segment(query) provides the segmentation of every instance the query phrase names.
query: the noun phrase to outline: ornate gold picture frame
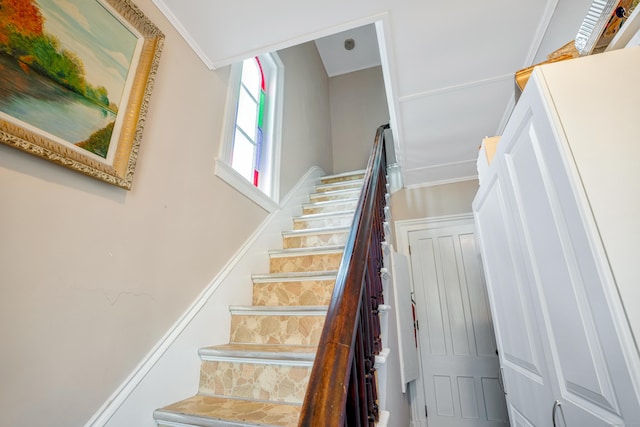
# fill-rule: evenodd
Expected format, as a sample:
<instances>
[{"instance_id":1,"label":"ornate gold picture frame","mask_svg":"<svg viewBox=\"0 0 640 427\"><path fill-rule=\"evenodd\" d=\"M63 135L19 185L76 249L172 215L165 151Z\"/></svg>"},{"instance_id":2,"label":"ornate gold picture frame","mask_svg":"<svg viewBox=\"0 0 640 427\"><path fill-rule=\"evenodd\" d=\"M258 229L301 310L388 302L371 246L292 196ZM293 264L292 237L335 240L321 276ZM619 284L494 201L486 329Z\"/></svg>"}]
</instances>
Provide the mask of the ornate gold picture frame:
<instances>
[{"instance_id":1,"label":"ornate gold picture frame","mask_svg":"<svg viewBox=\"0 0 640 427\"><path fill-rule=\"evenodd\" d=\"M129 0L68 0L61 2L50 0L1 0L0 17L0 142L125 189L131 186L150 97L164 40L162 32Z\"/></svg>"}]
</instances>

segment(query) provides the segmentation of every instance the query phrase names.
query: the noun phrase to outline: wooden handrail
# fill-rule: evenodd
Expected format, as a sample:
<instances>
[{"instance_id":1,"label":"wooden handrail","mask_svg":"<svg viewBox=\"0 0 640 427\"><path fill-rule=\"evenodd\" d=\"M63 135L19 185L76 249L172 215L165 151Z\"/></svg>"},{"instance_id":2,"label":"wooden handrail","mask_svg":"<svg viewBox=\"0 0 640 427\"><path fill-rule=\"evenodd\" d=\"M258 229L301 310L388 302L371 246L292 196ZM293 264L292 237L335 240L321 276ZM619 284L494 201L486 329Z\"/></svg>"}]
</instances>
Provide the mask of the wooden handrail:
<instances>
[{"instance_id":1,"label":"wooden handrail","mask_svg":"<svg viewBox=\"0 0 640 427\"><path fill-rule=\"evenodd\" d=\"M377 396L374 367L375 356L381 349L378 305L383 303L380 270L382 259L383 224L386 188L386 166L384 140L384 132L389 126L385 125L378 128L365 174L363 188L355 213L352 228L347 240L310 377L299 421L299 427L310 427L373 426L378 419Z\"/></svg>"}]
</instances>

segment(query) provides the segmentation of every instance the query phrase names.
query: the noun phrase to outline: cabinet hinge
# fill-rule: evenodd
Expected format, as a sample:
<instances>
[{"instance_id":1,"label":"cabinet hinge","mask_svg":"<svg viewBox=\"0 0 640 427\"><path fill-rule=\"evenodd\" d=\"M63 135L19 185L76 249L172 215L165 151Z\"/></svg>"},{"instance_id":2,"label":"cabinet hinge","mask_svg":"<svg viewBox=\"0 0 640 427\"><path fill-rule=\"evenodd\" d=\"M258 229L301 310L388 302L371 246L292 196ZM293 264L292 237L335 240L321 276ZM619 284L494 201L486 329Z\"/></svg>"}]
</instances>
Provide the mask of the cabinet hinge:
<instances>
[{"instance_id":1,"label":"cabinet hinge","mask_svg":"<svg viewBox=\"0 0 640 427\"><path fill-rule=\"evenodd\" d=\"M425 406L425 417L429 418L428 417L428 412L426 404Z\"/></svg>"},{"instance_id":2,"label":"cabinet hinge","mask_svg":"<svg viewBox=\"0 0 640 427\"><path fill-rule=\"evenodd\" d=\"M408 248L409 250L409 254L411 257L412 251L411 253L411 248L410 244Z\"/></svg>"}]
</instances>

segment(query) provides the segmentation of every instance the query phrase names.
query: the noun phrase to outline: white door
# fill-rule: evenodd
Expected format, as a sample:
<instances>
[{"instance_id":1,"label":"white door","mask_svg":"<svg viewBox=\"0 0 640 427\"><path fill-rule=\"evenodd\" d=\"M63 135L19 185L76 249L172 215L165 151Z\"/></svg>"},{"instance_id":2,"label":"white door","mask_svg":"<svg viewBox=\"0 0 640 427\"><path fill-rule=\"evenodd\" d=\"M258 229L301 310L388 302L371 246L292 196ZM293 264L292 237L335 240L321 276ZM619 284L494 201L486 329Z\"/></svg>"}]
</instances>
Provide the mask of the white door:
<instances>
[{"instance_id":1,"label":"white door","mask_svg":"<svg viewBox=\"0 0 640 427\"><path fill-rule=\"evenodd\" d=\"M503 167L506 197L510 199L519 230L524 242L523 251L534 274L539 307L548 338L551 361L556 380L555 398L561 403L557 420L558 425L577 426L605 426L640 425L640 404L636 387L633 380L637 353L633 352L635 361L627 359L630 333L608 264L597 238L595 227L588 222L589 216L582 211L575 186L567 170L568 159L552 130L539 96L530 100L532 114L524 114L511 143L506 146ZM550 414L552 406L548 406L542 410Z\"/></svg>"},{"instance_id":2,"label":"white door","mask_svg":"<svg viewBox=\"0 0 640 427\"><path fill-rule=\"evenodd\" d=\"M539 314L535 303L538 299L521 247L521 242L515 231L515 225L503 195L502 183L495 174L490 181L484 183L473 204L478 237L482 251L488 291L499 351L509 415L512 426L533 427L549 426L551 422L551 413L554 400L554 392L545 350L546 336L545 329L540 327Z\"/></svg>"},{"instance_id":3,"label":"white door","mask_svg":"<svg viewBox=\"0 0 640 427\"><path fill-rule=\"evenodd\" d=\"M419 325L419 345L421 357L422 385L426 402L427 422L429 427L449 426L454 427L487 427L508 426L508 420L504 396L498 378L499 366L490 312L474 232L473 221L465 225L409 232L409 238L413 278Z\"/></svg>"}]
</instances>

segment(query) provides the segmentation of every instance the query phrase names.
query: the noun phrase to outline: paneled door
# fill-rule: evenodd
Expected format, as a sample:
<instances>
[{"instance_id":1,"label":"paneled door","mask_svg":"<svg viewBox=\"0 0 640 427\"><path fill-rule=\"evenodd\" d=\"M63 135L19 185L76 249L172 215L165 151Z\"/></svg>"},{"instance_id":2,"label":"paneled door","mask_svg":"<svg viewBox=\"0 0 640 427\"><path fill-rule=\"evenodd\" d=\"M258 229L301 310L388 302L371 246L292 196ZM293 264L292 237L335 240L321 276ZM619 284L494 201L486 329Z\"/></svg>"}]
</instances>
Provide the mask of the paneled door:
<instances>
[{"instance_id":1,"label":"paneled door","mask_svg":"<svg viewBox=\"0 0 640 427\"><path fill-rule=\"evenodd\" d=\"M629 329L607 260L597 238L594 226L589 224L589 215L580 208L584 205L574 184L576 179L566 168L570 155L555 136L540 96L535 92L529 94L530 114L515 113L512 119L518 123L517 131L505 144L500 180L505 183L503 197L510 200L521 238L524 243L522 251L533 273L532 287L538 295L536 303L545 326L550 355L549 360L557 383L554 404L548 402L544 412L550 413L555 408L555 426L640 426L640 405L634 371L634 362L627 355L637 358L636 350L632 347Z\"/></svg>"},{"instance_id":2,"label":"paneled door","mask_svg":"<svg viewBox=\"0 0 640 427\"><path fill-rule=\"evenodd\" d=\"M550 378L555 374L549 371L544 343L548 340L544 327L540 327L540 316L535 303L538 299L531 274L521 248L521 242L516 233L513 216L509 215L508 205L504 197L503 182L494 174L491 180L483 184L473 204L478 238L483 255L488 292L502 367L501 371L511 423L513 427L541 427L550 425L552 406L554 402L554 388Z\"/></svg>"},{"instance_id":3,"label":"paneled door","mask_svg":"<svg viewBox=\"0 0 640 427\"><path fill-rule=\"evenodd\" d=\"M426 402L427 423L429 427L496 427L509 425L504 396L498 376L499 366L490 312L479 255L476 245L473 221L467 224L409 232L409 238L414 288L416 296L419 330L419 343L422 374L422 385Z\"/></svg>"}]
</instances>

